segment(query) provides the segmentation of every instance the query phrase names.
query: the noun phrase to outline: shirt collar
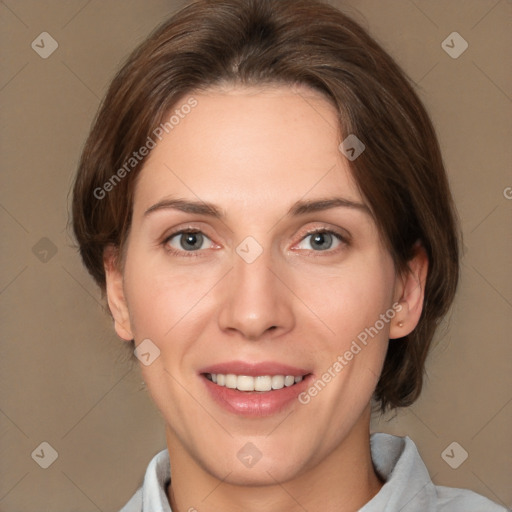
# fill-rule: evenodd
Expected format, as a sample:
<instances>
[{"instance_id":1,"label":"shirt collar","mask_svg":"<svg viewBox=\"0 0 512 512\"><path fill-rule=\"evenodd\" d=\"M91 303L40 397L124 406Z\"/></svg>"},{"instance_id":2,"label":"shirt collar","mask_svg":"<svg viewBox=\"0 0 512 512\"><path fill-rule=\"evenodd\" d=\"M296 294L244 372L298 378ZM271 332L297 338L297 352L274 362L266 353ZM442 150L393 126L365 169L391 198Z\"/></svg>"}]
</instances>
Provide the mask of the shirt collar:
<instances>
[{"instance_id":1,"label":"shirt collar","mask_svg":"<svg viewBox=\"0 0 512 512\"><path fill-rule=\"evenodd\" d=\"M430 512L436 512L436 492L426 467L422 460L414 443L408 436L400 437L384 433L373 433L370 438L371 451L372 459L375 469L385 482L379 493L372 498L366 505L361 508L359 512L389 512L399 510L403 512L415 511Z\"/></svg>"},{"instance_id":2,"label":"shirt collar","mask_svg":"<svg viewBox=\"0 0 512 512\"><path fill-rule=\"evenodd\" d=\"M172 512L166 493L167 486L170 480L170 462L168 450L163 450L156 455L151 461L147 469L142 490L142 512L150 511L153 512Z\"/></svg>"}]
</instances>

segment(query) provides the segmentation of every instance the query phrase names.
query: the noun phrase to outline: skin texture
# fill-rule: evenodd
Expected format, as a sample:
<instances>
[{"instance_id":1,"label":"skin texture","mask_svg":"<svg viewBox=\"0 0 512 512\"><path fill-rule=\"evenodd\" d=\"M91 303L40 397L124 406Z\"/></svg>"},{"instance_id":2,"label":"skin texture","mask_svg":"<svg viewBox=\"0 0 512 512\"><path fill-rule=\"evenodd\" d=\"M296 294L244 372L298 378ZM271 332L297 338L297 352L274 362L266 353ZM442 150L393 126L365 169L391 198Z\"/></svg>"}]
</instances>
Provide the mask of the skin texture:
<instances>
[{"instance_id":1,"label":"skin texture","mask_svg":"<svg viewBox=\"0 0 512 512\"><path fill-rule=\"evenodd\" d=\"M392 258L381 242L373 218L363 209L340 207L293 217L286 214L295 201L340 197L363 204L345 158L340 154L336 111L322 95L306 88L279 86L262 88L223 87L193 95L199 104L153 149L139 177L135 193L133 219L122 269L115 262L115 250L105 251L108 299L119 337L139 343L149 337L161 353L151 365L140 367L151 395L166 421L166 436L171 459L172 483L167 493L174 511L262 510L355 511L373 497L383 485L372 467L369 440L370 400L382 368L388 343L413 331L420 317L428 261L420 246L406 276L396 276ZM235 360L257 362L270 360L307 369L318 379L349 348L352 341L397 302L402 309L307 406L295 401L283 411L261 418L243 418L218 406L208 393L198 370L211 364ZM221 219L164 208L145 215L150 206L169 198L214 203L225 216ZM192 227L206 236L195 251L183 250L180 234L165 242L173 232ZM236 253L237 246L250 235L264 250L250 265ZM253 468L243 466L236 454L247 442L253 443L263 456ZM307 231L321 228L341 234L349 243L327 238L321 251Z\"/></svg>"}]
</instances>

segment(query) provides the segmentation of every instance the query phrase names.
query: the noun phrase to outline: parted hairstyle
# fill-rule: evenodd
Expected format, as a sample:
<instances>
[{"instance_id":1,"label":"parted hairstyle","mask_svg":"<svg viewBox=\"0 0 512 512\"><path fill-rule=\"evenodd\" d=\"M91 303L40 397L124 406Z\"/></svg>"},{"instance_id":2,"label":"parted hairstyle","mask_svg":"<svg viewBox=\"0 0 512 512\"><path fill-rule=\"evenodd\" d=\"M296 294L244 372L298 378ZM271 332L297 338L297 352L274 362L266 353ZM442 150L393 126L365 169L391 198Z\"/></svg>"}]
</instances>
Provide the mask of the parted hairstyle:
<instances>
[{"instance_id":1,"label":"parted hairstyle","mask_svg":"<svg viewBox=\"0 0 512 512\"><path fill-rule=\"evenodd\" d=\"M372 397L381 411L411 405L421 393L426 359L436 328L453 301L459 276L459 253L462 236L434 128L410 80L393 60L361 26L339 10L319 0L199 0L186 6L161 25L131 54L112 82L98 112L83 150L74 186L72 210L74 231L84 265L105 293L104 249L113 245L121 255L130 227L136 178L144 163L151 142L157 141L159 126L172 127L168 120L179 104L190 104L193 93L224 85L305 85L322 93L338 112L340 142L351 133L365 144L365 151L353 161L347 161L364 201L370 209L382 239L394 261L396 272L404 272L414 253L414 244L419 240L427 252L429 263L422 314L417 327L409 335L390 341L382 373Z\"/></svg>"}]
</instances>

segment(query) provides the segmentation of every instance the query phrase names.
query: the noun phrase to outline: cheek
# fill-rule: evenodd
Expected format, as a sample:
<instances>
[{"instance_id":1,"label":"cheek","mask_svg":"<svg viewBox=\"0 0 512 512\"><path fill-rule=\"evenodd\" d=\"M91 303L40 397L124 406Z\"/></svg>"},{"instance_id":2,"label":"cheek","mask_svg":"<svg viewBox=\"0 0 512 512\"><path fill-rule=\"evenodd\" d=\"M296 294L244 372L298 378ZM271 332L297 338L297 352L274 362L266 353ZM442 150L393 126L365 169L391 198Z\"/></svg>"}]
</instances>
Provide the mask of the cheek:
<instances>
[{"instance_id":1,"label":"cheek","mask_svg":"<svg viewBox=\"0 0 512 512\"><path fill-rule=\"evenodd\" d=\"M322 418L332 438L337 438L356 421L375 390L387 350L389 327L391 319L394 278L394 269L391 260L376 256L358 259L357 263L346 267L334 276L324 280L324 286L315 288L305 282L304 290L310 290L308 305L329 329L323 330L329 334L317 340L315 355L319 372L311 386L302 396L301 403L312 408L312 416Z\"/></svg>"},{"instance_id":2,"label":"cheek","mask_svg":"<svg viewBox=\"0 0 512 512\"><path fill-rule=\"evenodd\" d=\"M126 260L125 269L125 292L127 299L132 329L136 340L147 338L154 340L157 345L164 345L167 339L175 338L177 332L183 331L184 325L189 332L199 326L200 317L204 316L204 309L210 303L209 293L214 286L217 279L214 271L195 271L192 266L184 268L173 268L162 255L152 256L134 250ZM173 346L180 341L173 340Z\"/></svg>"},{"instance_id":3,"label":"cheek","mask_svg":"<svg viewBox=\"0 0 512 512\"><path fill-rule=\"evenodd\" d=\"M361 258L349 265L340 267L338 271L321 274L301 273L297 275L295 284L298 295L307 307L308 315L315 318L317 324L332 342L334 348L340 350L368 328L372 327L390 307L393 294L394 272L392 263L389 259L381 258L376 254L372 257ZM380 321L377 327L383 331L383 335L387 335L389 323L382 326Z\"/></svg>"}]
</instances>

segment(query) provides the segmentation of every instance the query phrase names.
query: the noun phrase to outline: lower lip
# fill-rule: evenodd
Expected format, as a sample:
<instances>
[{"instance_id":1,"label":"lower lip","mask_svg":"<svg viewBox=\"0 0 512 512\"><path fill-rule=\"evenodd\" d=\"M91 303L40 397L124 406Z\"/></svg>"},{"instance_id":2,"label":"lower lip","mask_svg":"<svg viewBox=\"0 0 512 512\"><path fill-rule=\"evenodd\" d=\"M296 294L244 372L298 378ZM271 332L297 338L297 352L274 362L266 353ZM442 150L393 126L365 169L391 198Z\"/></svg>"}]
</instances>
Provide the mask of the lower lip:
<instances>
[{"instance_id":1,"label":"lower lip","mask_svg":"<svg viewBox=\"0 0 512 512\"><path fill-rule=\"evenodd\" d=\"M267 392L246 392L217 385L208 379L203 375L201 375L209 392L215 401L222 407L228 411L242 416L253 417L264 417L279 413L291 405L293 402L298 400L298 395L308 387L312 374L305 376L302 381L297 383L292 386Z\"/></svg>"}]
</instances>

